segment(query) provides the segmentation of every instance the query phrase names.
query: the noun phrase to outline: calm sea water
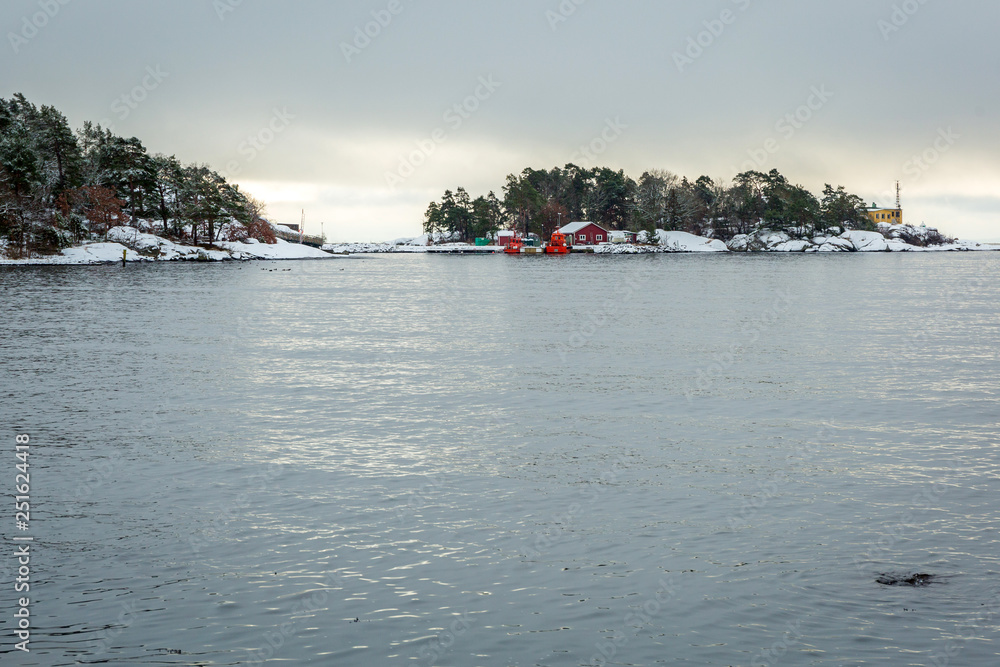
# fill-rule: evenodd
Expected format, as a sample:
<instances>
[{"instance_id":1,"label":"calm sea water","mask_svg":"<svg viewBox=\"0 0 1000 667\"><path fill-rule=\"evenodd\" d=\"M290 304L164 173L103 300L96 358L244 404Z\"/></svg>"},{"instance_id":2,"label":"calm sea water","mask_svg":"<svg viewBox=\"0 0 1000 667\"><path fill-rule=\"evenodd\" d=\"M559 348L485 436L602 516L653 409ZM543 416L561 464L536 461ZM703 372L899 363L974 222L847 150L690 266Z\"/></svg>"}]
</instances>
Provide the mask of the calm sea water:
<instances>
[{"instance_id":1,"label":"calm sea water","mask_svg":"<svg viewBox=\"0 0 1000 667\"><path fill-rule=\"evenodd\" d=\"M0 270L4 323L0 344L3 493L13 494L15 433L31 435L31 653L13 650L14 511L0 519L4 547L0 662L16 665L569 665L994 665L1000 656L1000 254L575 257L552 258L389 256L265 264L10 268ZM935 574L934 583L918 588L877 584L880 574Z\"/></svg>"}]
</instances>

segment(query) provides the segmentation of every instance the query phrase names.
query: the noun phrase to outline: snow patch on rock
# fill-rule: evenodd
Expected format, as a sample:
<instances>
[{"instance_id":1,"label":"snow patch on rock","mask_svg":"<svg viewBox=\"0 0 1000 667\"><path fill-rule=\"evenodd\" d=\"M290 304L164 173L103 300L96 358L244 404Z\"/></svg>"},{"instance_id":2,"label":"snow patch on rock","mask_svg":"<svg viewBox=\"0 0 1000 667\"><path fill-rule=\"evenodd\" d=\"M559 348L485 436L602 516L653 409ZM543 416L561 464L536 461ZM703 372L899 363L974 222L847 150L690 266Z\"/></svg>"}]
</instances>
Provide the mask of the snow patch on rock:
<instances>
[{"instance_id":1,"label":"snow patch on rock","mask_svg":"<svg viewBox=\"0 0 1000 667\"><path fill-rule=\"evenodd\" d=\"M881 233L864 231L853 230L844 233L841 237L849 240L857 251L862 252L884 252L889 249L885 238Z\"/></svg>"}]
</instances>

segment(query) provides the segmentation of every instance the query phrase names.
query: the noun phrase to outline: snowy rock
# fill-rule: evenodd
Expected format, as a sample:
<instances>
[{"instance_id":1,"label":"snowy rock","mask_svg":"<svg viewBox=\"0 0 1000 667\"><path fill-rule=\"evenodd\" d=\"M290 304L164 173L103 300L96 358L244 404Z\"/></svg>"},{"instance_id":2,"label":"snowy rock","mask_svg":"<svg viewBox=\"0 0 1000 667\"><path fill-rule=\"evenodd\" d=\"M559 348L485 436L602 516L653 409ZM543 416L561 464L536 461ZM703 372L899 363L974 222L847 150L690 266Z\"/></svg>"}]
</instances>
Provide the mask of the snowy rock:
<instances>
[{"instance_id":1,"label":"snowy rock","mask_svg":"<svg viewBox=\"0 0 1000 667\"><path fill-rule=\"evenodd\" d=\"M855 251L855 246L850 240L838 237L831 237L826 240L824 244L819 247L818 252L851 252Z\"/></svg>"},{"instance_id":2,"label":"snowy rock","mask_svg":"<svg viewBox=\"0 0 1000 667\"><path fill-rule=\"evenodd\" d=\"M389 243L341 243L339 244L328 244L323 246L323 250L336 254L356 254L379 253L385 253L394 252L395 246Z\"/></svg>"},{"instance_id":3,"label":"snowy rock","mask_svg":"<svg viewBox=\"0 0 1000 667\"><path fill-rule=\"evenodd\" d=\"M804 240L790 240L779 244L773 248L773 251L778 252L803 252L814 246L810 241Z\"/></svg>"},{"instance_id":4,"label":"snowy rock","mask_svg":"<svg viewBox=\"0 0 1000 667\"><path fill-rule=\"evenodd\" d=\"M958 240L947 244L925 248L928 251L995 251L1000 250L1000 246L992 245L986 245L976 242Z\"/></svg>"},{"instance_id":5,"label":"snowy rock","mask_svg":"<svg viewBox=\"0 0 1000 667\"><path fill-rule=\"evenodd\" d=\"M740 234L733 237L727 244L728 249L736 252L743 252L748 250L750 243L750 237L745 234Z\"/></svg>"},{"instance_id":6,"label":"snowy rock","mask_svg":"<svg viewBox=\"0 0 1000 667\"><path fill-rule=\"evenodd\" d=\"M926 247L954 243L953 239L946 238L937 229L924 226L916 227L909 225L883 223L878 223L878 231L888 239L898 239L912 246Z\"/></svg>"},{"instance_id":7,"label":"snowy rock","mask_svg":"<svg viewBox=\"0 0 1000 667\"><path fill-rule=\"evenodd\" d=\"M774 250L782 244L787 242L792 239L786 232L776 232L764 231L759 237L759 242L762 247L767 250Z\"/></svg>"},{"instance_id":8,"label":"snowy rock","mask_svg":"<svg viewBox=\"0 0 1000 667\"><path fill-rule=\"evenodd\" d=\"M285 259L319 259L332 257L329 253L313 247L295 243L289 243L279 238L275 244L248 244L240 242L218 242L217 245L227 251L232 256L226 258L240 258L280 260ZM211 258L218 251L205 251ZM241 257L236 257L237 252Z\"/></svg>"},{"instance_id":9,"label":"snowy rock","mask_svg":"<svg viewBox=\"0 0 1000 667\"><path fill-rule=\"evenodd\" d=\"M0 260L0 264L94 264L121 262L124 250L126 262L151 261L189 261L218 262L230 260L331 258L331 254L308 246L290 243L280 240L275 245L253 242L216 242L217 250L179 244L132 227L114 227L107 232L108 242L92 242L65 249L60 254L19 260Z\"/></svg>"},{"instance_id":10,"label":"snowy rock","mask_svg":"<svg viewBox=\"0 0 1000 667\"><path fill-rule=\"evenodd\" d=\"M205 257L201 255L201 249L196 247L181 245L154 235L142 232L135 228L120 226L109 230L106 236L109 241L124 245L149 258L162 261L191 260L198 260L207 261ZM227 255L224 259L230 259Z\"/></svg>"},{"instance_id":11,"label":"snowy rock","mask_svg":"<svg viewBox=\"0 0 1000 667\"><path fill-rule=\"evenodd\" d=\"M729 252L726 244L721 241L698 236L685 232L657 230L657 236L658 244L650 245L639 245L627 243L609 243L592 246L595 254L636 254L669 253L718 252Z\"/></svg>"},{"instance_id":12,"label":"snowy rock","mask_svg":"<svg viewBox=\"0 0 1000 667\"><path fill-rule=\"evenodd\" d=\"M901 252L924 251L925 249L921 247L911 245L901 240L892 238L886 239L887 249L891 252Z\"/></svg>"},{"instance_id":13,"label":"snowy rock","mask_svg":"<svg viewBox=\"0 0 1000 667\"><path fill-rule=\"evenodd\" d=\"M889 249L885 238L881 233L853 230L842 233L841 237L850 241L858 252L884 252Z\"/></svg>"},{"instance_id":14,"label":"snowy rock","mask_svg":"<svg viewBox=\"0 0 1000 667\"><path fill-rule=\"evenodd\" d=\"M427 246L431 238L428 234L423 234L423 235L411 238L402 238L396 239L391 242L391 245L398 246Z\"/></svg>"},{"instance_id":15,"label":"snowy rock","mask_svg":"<svg viewBox=\"0 0 1000 667\"><path fill-rule=\"evenodd\" d=\"M52 261L46 263L63 264L99 264L122 261L123 251L126 251L126 261L133 262L150 260L118 243L111 243L99 242L66 249L62 251L61 255L48 258Z\"/></svg>"},{"instance_id":16,"label":"snowy rock","mask_svg":"<svg viewBox=\"0 0 1000 667\"><path fill-rule=\"evenodd\" d=\"M419 236L410 238L410 237L399 238L389 242L395 246L406 246L421 247L429 245L445 243L460 240L460 236L458 232L436 232L432 234L423 234Z\"/></svg>"},{"instance_id":17,"label":"snowy rock","mask_svg":"<svg viewBox=\"0 0 1000 667\"><path fill-rule=\"evenodd\" d=\"M616 243L612 244L604 244L594 247L595 254L640 254L657 252L658 248L647 246L637 246L633 244L625 243Z\"/></svg>"},{"instance_id":18,"label":"snowy rock","mask_svg":"<svg viewBox=\"0 0 1000 667\"><path fill-rule=\"evenodd\" d=\"M697 236L686 232L657 230L657 235L661 246L670 252L726 252L730 249L721 241Z\"/></svg>"}]
</instances>

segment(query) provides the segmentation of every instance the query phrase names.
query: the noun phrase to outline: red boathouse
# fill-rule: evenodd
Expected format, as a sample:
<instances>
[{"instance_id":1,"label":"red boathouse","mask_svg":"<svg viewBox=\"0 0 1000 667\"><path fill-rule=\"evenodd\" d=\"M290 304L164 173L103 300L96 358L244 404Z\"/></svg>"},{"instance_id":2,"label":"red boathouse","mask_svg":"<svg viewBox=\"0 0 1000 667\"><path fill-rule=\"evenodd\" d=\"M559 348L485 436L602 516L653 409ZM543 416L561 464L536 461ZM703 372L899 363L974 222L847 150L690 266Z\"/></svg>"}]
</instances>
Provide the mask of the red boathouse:
<instances>
[{"instance_id":1,"label":"red boathouse","mask_svg":"<svg viewBox=\"0 0 1000 667\"><path fill-rule=\"evenodd\" d=\"M601 243L610 241L610 232L592 222L580 221L582 222L573 222L560 228L558 231L566 235L569 245L596 245Z\"/></svg>"}]
</instances>

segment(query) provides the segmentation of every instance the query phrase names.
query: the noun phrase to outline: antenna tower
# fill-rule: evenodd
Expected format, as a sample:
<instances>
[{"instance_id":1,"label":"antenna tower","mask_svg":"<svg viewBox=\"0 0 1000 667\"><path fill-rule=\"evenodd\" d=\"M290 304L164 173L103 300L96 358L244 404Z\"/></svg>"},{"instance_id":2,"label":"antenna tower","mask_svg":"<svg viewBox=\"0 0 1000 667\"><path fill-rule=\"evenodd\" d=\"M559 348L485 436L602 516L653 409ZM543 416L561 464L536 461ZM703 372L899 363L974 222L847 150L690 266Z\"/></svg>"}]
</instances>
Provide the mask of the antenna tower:
<instances>
[{"instance_id":1,"label":"antenna tower","mask_svg":"<svg viewBox=\"0 0 1000 667\"><path fill-rule=\"evenodd\" d=\"M896 192L897 196L896 199L896 204L897 210L901 210L901 190L900 183L897 179L896 186Z\"/></svg>"}]
</instances>

